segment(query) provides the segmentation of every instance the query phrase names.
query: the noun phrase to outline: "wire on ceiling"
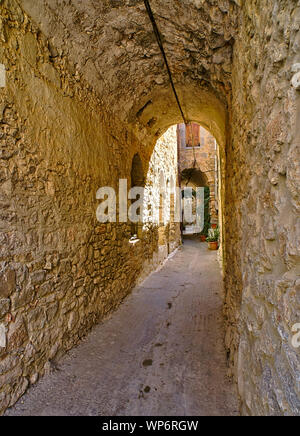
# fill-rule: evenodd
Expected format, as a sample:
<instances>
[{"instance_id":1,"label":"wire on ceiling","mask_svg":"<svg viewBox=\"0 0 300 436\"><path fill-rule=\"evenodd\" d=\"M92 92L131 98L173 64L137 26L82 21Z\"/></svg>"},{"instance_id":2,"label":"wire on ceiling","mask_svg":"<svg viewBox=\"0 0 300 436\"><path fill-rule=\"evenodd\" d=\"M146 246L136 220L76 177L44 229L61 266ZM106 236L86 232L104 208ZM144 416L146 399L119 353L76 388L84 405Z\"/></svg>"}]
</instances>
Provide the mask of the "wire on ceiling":
<instances>
[{"instance_id":1,"label":"wire on ceiling","mask_svg":"<svg viewBox=\"0 0 300 436\"><path fill-rule=\"evenodd\" d=\"M162 38L155 19L149 0L144 0L144 3L151 22L152 24L154 33L156 37L157 42L161 51L167 70L169 78L174 95L178 106L183 120L185 125L189 124L188 123L183 111L175 86L170 68L165 51L163 45Z\"/></svg>"}]
</instances>

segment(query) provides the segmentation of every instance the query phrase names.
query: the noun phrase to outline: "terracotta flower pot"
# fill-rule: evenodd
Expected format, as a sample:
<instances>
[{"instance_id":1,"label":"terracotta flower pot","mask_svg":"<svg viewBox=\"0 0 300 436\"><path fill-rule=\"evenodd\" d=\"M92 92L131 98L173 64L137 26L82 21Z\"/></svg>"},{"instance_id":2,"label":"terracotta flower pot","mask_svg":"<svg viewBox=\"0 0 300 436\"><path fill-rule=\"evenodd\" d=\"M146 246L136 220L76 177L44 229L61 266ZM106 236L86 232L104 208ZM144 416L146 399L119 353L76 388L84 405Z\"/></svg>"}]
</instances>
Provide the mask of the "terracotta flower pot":
<instances>
[{"instance_id":1,"label":"terracotta flower pot","mask_svg":"<svg viewBox=\"0 0 300 436\"><path fill-rule=\"evenodd\" d=\"M208 244L208 248L211 250L218 250L218 242L209 242Z\"/></svg>"},{"instance_id":2,"label":"terracotta flower pot","mask_svg":"<svg viewBox=\"0 0 300 436\"><path fill-rule=\"evenodd\" d=\"M200 235L200 238L201 242L206 242L206 236L204 235Z\"/></svg>"}]
</instances>

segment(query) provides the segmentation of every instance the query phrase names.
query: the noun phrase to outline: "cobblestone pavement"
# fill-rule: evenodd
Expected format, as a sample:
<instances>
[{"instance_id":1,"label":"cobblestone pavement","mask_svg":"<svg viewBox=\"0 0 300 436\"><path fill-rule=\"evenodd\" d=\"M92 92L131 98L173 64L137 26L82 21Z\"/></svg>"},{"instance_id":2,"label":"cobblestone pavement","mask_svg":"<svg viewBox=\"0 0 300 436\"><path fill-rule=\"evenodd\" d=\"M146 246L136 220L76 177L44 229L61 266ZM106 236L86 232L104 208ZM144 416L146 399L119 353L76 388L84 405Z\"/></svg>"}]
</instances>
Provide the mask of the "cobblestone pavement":
<instances>
[{"instance_id":1,"label":"cobblestone pavement","mask_svg":"<svg viewBox=\"0 0 300 436\"><path fill-rule=\"evenodd\" d=\"M168 260L162 269L153 274L125 300L120 309L102 324L93 329L89 336L58 363L53 373L43 379L29 391L6 415L63 416L85 415L98 416L169 416L238 415L238 405L235 386L227 377L226 355L223 342L224 334L222 311L222 293L220 269L215 252L209 252L206 245L194 240L187 240L182 248Z\"/></svg>"}]
</instances>

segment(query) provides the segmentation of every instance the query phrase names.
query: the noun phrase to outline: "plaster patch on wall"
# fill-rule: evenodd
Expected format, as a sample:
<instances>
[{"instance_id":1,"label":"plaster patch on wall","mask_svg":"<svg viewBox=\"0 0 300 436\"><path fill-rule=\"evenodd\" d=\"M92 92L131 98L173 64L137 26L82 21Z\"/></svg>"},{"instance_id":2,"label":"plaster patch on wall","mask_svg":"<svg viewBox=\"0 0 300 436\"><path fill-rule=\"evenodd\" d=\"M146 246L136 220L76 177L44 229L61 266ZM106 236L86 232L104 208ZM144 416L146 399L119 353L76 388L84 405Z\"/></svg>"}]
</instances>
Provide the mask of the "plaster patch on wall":
<instances>
[{"instance_id":1,"label":"plaster patch on wall","mask_svg":"<svg viewBox=\"0 0 300 436\"><path fill-rule=\"evenodd\" d=\"M5 325L1 324L0 327L0 348L5 348L6 346L6 329Z\"/></svg>"},{"instance_id":2,"label":"plaster patch on wall","mask_svg":"<svg viewBox=\"0 0 300 436\"><path fill-rule=\"evenodd\" d=\"M6 85L6 73L5 66L2 64L0 64L0 88L4 88Z\"/></svg>"}]
</instances>

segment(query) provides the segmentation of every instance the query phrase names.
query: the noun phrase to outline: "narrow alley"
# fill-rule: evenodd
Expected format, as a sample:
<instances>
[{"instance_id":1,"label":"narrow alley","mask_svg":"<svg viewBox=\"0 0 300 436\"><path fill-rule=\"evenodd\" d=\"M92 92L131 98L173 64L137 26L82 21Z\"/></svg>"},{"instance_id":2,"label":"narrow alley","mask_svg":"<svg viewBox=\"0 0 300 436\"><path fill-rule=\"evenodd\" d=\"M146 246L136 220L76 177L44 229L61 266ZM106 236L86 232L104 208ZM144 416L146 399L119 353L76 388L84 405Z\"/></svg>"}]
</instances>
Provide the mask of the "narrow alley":
<instances>
[{"instance_id":1,"label":"narrow alley","mask_svg":"<svg viewBox=\"0 0 300 436\"><path fill-rule=\"evenodd\" d=\"M238 415L238 403L234 385L227 377L227 372L222 311L221 278L216 252L207 251L207 245L194 240L185 240L184 245L167 261L163 268L153 274L124 301L119 310L101 325L97 326L79 346L71 351L55 368L51 375L44 378L21 399L16 406L8 411L6 415L65 416L198 416Z\"/></svg>"}]
</instances>

